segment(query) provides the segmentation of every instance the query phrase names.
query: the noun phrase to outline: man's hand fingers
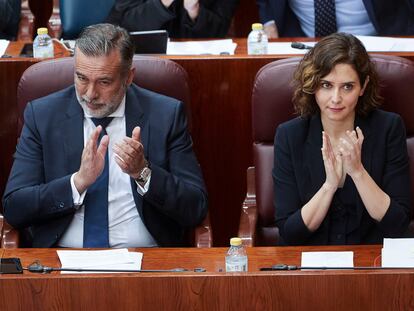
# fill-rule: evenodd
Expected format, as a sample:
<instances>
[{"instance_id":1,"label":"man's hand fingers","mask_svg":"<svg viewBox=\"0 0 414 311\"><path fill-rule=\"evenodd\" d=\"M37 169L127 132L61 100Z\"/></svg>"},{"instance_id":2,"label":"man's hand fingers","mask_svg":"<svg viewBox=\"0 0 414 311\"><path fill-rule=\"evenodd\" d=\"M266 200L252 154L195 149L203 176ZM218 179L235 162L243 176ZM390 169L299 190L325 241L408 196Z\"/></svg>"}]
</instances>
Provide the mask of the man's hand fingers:
<instances>
[{"instance_id":1,"label":"man's hand fingers","mask_svg":"<svg viewBox=\"0 0 414 311\"><path fill-rule=\"evenodd\" d=\"M104 135L101 140L97 149L97 154L98 154L103 157L105 157L106 152L109 144L109 139L108 135Z\"/></svg>"},{"instance_id":2,"label":"man's hand fingers","mask_svg":"<svg viewBox=\"0 0 414 311\"><path fill-rule=\"evenodd\" d=\"M139 126L138 126L134 128L132 134L132 139L137 140L135 141L141 142L141 130Z\"/></svg>"}]
</instances>

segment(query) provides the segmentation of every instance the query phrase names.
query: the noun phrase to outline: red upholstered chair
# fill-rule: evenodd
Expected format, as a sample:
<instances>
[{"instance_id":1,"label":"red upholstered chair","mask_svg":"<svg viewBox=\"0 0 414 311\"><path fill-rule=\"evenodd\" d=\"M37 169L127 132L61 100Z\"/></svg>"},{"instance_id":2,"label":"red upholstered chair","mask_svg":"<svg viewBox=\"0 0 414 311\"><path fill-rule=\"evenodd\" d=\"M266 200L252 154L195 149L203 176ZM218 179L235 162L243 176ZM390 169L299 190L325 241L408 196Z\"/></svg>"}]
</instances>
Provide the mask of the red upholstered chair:
<instances>
[{"instance_id":1,"label":"red upholstered chair","mask_svg":"<svg viewBox=\"0 0 414 311\"><path fill-rule=\"evenodd\" d=\"M31 100L42 97L71 85L74 81L74 58L63 58L40 62L28 68L23 74L19 83L17 92L19 115L18 131L21 131L23 124L23 112L26 105ZM187 74L181 66L171 60L147 56L135 56L133 62L136 69L135 73L134 82L138 85L145 88L180 100L186 104L187 111L190 107L190 93ZM212 231L210 227L209 214L203 223L196 228L189 238L189 244L199 247L212 247ZM16 247L19 243L16 241L17 233L5 224L7 230L2 233L1 243L3 247Z\"/></svg>"},{"instance_id":2,"label":"red upholstered chair","mask_svg":"<svg viewBox=\"0 0 414 311\"><path fill-rule=\"evenodd\" d=\"M295 117L291 100L293 91L292 78L293 73L301 58L291 58L273 62L260 69L255 78L252 99L252 113L254 166L247 169L247 195L242 207L239 231L239 235L246 245L254 246L267 245L273 245L277 243L279 234L275 222L275 208L273 204L273 182L272 178L273 160L273 141L276 129L279 124ZM381 93L384 98L382 109L395 112L401 115L406 126L408 151L410 158L410 173L412 181L413 205L414 203L414 68L414 63L406 59L394 56L380 55L371 55L380 77L381 85ZM412 221L410 227L414 229Z\"/></svg>"}]
</instances>

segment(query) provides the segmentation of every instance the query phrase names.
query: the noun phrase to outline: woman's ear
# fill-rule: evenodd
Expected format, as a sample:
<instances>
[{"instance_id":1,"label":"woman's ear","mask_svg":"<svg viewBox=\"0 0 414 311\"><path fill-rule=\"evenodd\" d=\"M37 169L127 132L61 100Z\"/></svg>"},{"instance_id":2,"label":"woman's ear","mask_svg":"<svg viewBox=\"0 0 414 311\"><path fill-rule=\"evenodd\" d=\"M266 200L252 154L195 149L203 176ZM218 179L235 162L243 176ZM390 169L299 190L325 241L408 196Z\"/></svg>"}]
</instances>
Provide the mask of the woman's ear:
<instances>
[{"instance_id":1,"label":"woman's ear","mask_svg":"<svg viewBox=\"0 0 414 311\"><path fill-rule=\"evenodd\" d=\"M362 96L363 95L368 84L370 79L369 80L369 76L367 76L364 82L364 84L360 92L359 96Z\"/></svg>"}]
</instances>

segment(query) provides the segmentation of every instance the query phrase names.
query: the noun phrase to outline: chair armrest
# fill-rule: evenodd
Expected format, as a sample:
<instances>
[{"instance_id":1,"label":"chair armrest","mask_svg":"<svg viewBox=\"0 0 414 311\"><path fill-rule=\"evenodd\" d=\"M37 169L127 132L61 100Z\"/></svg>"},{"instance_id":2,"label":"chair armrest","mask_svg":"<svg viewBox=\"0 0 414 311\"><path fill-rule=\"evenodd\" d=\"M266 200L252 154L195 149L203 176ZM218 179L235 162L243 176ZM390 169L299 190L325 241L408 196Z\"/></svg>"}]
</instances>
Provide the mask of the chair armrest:
<instances>
[{"instance_id":1,"label":"chair armrest","mask_svg":"<svg viewBox=\"0 0 414 311\"><path fill-rule=\"evenodd\" d=\"M19 244L19 235L18 231L11 227L4 219L3 215L0 215L0 229L1 235L0 240L1 244L1 248L17 248Z\"/></svg>"},{"instance_id":2,"label":"chair armrest","mask_svg":"<svg viewBox=\"0 0 414 311\"><path fill-rule=\"evenodd\" d=\"M3 235L3 229L4 217L1 213L0 216L0 243L1 243Z\"/></svg>"},{"instance_id":3,"label":"chair armrest","mask_svg":"<svg viewBox=\"0 0 414 311\"><path fill-rule=\"evenodd\" d=\"M255 182L255 167L249 167L247 170L247 191L245 199L242 206L241 211L239 229L238 236L242 239L244 246L254 246L255 244L256 233L257 215L256 201Z\"/></svg>"},{"instance_id":4,"label":"chair armrest","mask_svg":"<svg viewBox=\"0 0 414 311\"><path fill-rule=\"evenodd\" d=\"M201 224L196 227L194 240L195 240L195 247L202 248L208 248L212 247L213 241L212 236L212 232L210 222L209 212Z\"/></svg>"}]
</instances>

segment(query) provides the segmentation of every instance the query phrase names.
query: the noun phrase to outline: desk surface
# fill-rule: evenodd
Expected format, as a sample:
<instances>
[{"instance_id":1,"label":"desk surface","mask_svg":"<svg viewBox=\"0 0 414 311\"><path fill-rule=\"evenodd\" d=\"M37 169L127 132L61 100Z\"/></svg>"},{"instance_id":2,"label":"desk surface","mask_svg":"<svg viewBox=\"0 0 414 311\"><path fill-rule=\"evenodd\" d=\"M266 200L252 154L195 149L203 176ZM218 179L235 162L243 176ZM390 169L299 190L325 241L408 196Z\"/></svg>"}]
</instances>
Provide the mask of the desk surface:
<instances>
[{"instance_id":1,"label":"desk surface","mask_svg":"<svg viewBox=\"0 0 414 311\"><path fill-rule=\"evenodd\" d=\"M248 58L252 59L263 58L274 60L295 56L302 56L302 53L294 54L282 54L252 55L247 54L247 38L232 38L235 43L237 43L237 47L234 55L158 55L161 57L165 57L171 59L231 59ZM20 41L15 41L10 43L5 53L13 57L13 59L26 60L37 62L38 60L31 58L20 58L19 55L23 47L26 42ZM272 39L269 41L273 42L314 42L316 38L294 38L284 37L286 38ZM414 52L370 52L370 54L382 54L400 56L409 59L414 60ZM61 57L70 56L69 53L55 44L55 57ZM56 48L58 49L56 53Z\"/></svg>"},{"instance_id":2,"label":"desk surface","mask_svg":"<svg viewBox=\"0 0 414 311\"><path fill-rule=\"evenodd\" d=\"M343 251L354 250L354 266L373 266L380 253L380 246L338 246L334 247L282 247L248 248L249 273L224 273L224 256L227 248L197 249L135 249L144 253L142 269L168 269L178 267L192 269L203 266L208 271L203 273L190 272L178 273L148 273L60 275L57 271L47 275L40 274L6 275L0 276L0 299L3 310L99 310L129 309L138 310L336 310L411 310L414 306L414 269L397 270L350 271L346 270L324 271L282 271L262 272L258 271L260 267L281 263L299 265L302 251L324 251L328 250ZM39 258L44 265L59 266L55 249L16 249L4 251L3 257L20 257L24 266Z\"/></svg>"}]
</instances>

